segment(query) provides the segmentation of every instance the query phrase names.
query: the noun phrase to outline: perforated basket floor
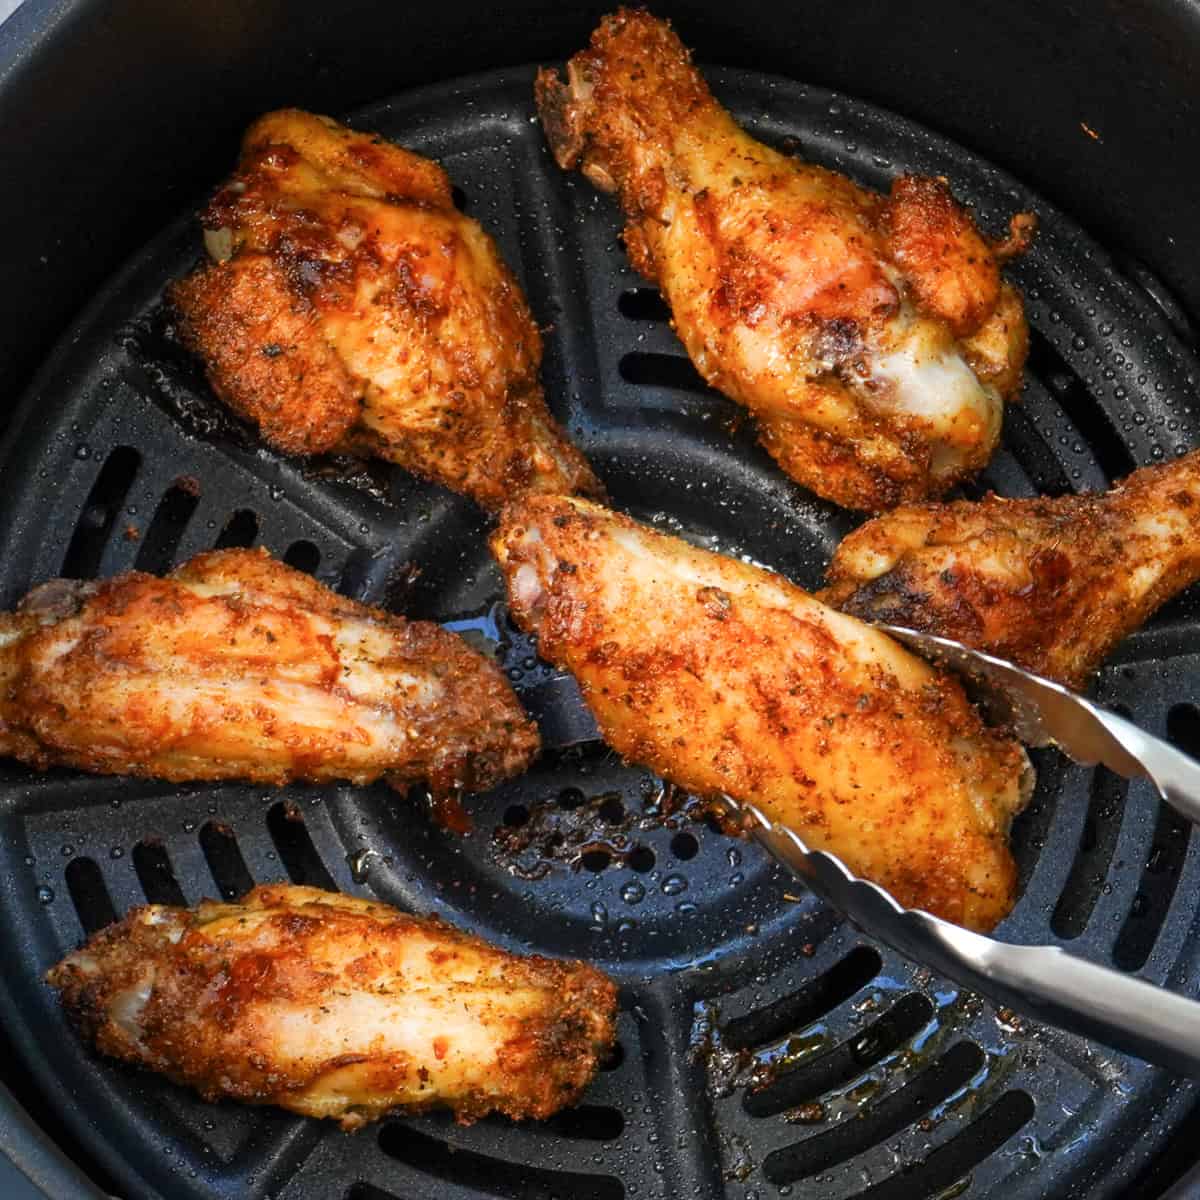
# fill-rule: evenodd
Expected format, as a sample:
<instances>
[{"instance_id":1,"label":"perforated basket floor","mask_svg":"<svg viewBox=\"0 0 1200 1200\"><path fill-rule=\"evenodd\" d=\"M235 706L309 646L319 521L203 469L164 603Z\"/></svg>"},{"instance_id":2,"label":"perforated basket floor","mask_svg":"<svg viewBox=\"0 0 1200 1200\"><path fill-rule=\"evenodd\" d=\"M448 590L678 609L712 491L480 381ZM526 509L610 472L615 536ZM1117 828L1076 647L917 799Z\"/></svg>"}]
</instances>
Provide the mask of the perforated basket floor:
<instances>
[{"instance_id":1,"label":"perforated basket floor","mask_svg":"<svg viewBox=\"0 0 1200 1200\"><path fill-rule=\"evenodd\" d=\"M131 1196L414 1200L418 1197L771 1197L1120 1197L1198 1098L1194 1086L1079 1040L1030 1026L873 945L748 846L684 815L662 822L660 782L596 746L544 759L528 776L468 803L477 828L463 839L433 827L420 800L377 789L170 786L0 766L0 944L4 1025L51 1107ZM282 878L352 891L446 918L514 949L587 957L622 981L621 1051L578 1109L542 1126L488 1120L464 1129L441 1117L389 1120L354 1135L277 1112L207 1104L155 1077L94 1059L69 1032L40 974L87 933L143 900L186 903ZM347 594L464 627L495 648L531 707L552 711L567 691L506 623L479 513L468 503L389 468L285 462L223 417L162 318L160 290L201 253L189 216L152 243L83 315L28 397L0 460L0 599L6 607L41 579L166 568L208 546L262 544ZM811 587L851 518L807 496L773 467L735 407L701 385L666 323L662 303L626 266L613 204L553 167L532 117L530 70L485 76L384 102L353 119L446 164L466 206L499 240L548 332L544 383L552 404L605 478L616 505L708 545L752 557ZM1026 398L1007 413L1003 448L979 484L1012 496L1096 488L1135 467L1200 443L1197 415L1188 406L1197 371L1178 312L1140 267L1117 268L1082 232L1001 173L895 117L815 89L749 74L714 71L716 92L757 135L881 188L900 169L946 175L993 232L1019 207L1038 211L1043 232L1016 271L1035 331ZM1024 894L999 936L1055 944L1181 990L1196 992L1200 852L1188 829L1144 788L1040 754L1038 795L1013 834ZM1200 619L1195 596L1179 600L1127 643L1099 681L1099 694L1149 728L1196 747Z\"/></svg>"}]
</instances>

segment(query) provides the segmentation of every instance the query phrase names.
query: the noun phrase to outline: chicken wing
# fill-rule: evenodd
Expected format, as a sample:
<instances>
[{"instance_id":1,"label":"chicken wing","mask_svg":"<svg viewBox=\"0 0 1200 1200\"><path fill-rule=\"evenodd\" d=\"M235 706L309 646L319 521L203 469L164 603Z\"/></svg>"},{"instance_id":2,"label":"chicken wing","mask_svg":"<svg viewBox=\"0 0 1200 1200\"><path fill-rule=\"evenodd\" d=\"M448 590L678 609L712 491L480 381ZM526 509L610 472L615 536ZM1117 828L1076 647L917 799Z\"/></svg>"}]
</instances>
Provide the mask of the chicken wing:
<instances>
[{"instance_id":1,"label":"chicken wing","mask_svg":"<svg viewBox=\"0 0 1200 1200\"><path fill-rule=\"evenodd\" d=\"M1119 642L1176 593L1200 577L1200 450L1171 463L1142 469L1107 493L1015 500L990 495L983 500L904 507L866 523L843 540L830 565L824 601L862 618L909 626L953 638L1079 689Z\"/></svg>"},{"instance_id":2,"label":"chicken wing","mask_svg":"<svg viewBox=\"0 0 1200 1200\"><path fill-rule=\"evenodd\" d=\"M259 886L236 905L205 901L192 910L153 905L136 909L53 968L46 976L85 1037L107 1055L151 1068L198 1090L204 1097L276 1105L304 1115L337 1119L349 1131L394 1109L451 1108L463 1124L496 1110L515 1118L544 1118L577 1100L614 1042L616 988L602 973L582 963L516 956L432 918L419 918L376 903L296 885Z\"/></svg>"},{"instance_id":3,"label":"chicken wing","mask_svg":"<svg viewBox=\"0 0 1200 1200\"><path fill-rule=\"evenodd\" d=\"M456 636L430 623L414 622L344 599L305 575L270 558L265 551L226 550L202 554L162 579L133 571L101 583L56 580L32 591L16 613L0 616L0 752L41 768L56 763L93 771L186 780L240 779L273 785L295 780L369 782L382 776L399 788L425 780L437 791L486 789L526 767L539 747L538 735L500 671Z\"/></svg>"},{"instance_id":4,"label":"chicken wing","mask_svg":"<svg viewBox=\"0 0 1200 1200\"><path fill-rule=\"evenodd\" d=\"M618 751L699 795L732 794L800 832L810 846L835 852L856 872L881 884L905 905L923 908L973 928L990 929L1013 904L1016 873L1006 841L1010 820L1026 800L1031 779L1026 756L1013 740L985 728L958 685L874 629L827 607L776 575L655 532L592 503L572 498L535 497L507 508L492 543L507 580L512 615L522 628L537 634L540 654L574 673L607 741Z\"/></svg>"},{"instance_id":5,"label":"chicken wing","mask_svg":"<svg viewBox=\"0 0 1200 1200\"><path fill-rule=\"evenodd\" d=\"M1018 391L1028 344L1021 296L999 275L999 262L1024 248L1032 233L1032 216L1015 217L1009 239L995 246L982 236L941 179L901 177L885 199L842 176L776 152L751 138L714 99L670 26L644 12L624 9L602 21L589 48L570 59L565 83L553 71L540 72L535 93L542 123L560 166L578 166L597 187L617 192L626 216L625 243L635 268L662 289L691 360L709 384L756 412L762 442L789 475L819 494L848 507L874 510L940 493L985 465L999 437L1003 399Z\"/></svg>"},{"instance_id":6,"label":"chicken wing","mask_svg":"<svg viewBox=\"0 0 1200 1200\"><path fill-rule=\"evenodd\" d=\"M438 165L373 135L355 132L326 118L288 109L263 116L246 133L239 168L202 214L210 261L170 290L185 342L204 359L214 391L285 454L310 454L339 450L378 455L495 508L520 491L598 492L596 477L548 413L539 382L541 338L517 283L482 227L454 209L449 179Z\"/></svg>"}]
</instances>

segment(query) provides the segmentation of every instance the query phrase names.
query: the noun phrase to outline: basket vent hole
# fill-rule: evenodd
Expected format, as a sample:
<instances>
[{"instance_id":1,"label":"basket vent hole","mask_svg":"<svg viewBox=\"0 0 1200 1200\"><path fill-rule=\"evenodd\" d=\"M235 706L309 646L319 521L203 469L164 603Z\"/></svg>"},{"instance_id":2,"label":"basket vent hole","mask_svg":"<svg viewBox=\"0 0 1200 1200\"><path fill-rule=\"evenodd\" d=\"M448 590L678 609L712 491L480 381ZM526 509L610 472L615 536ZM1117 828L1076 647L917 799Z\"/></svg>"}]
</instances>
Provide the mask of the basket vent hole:
<instances>
[{"instance_id":1,"label":"basket vent hole","mask_svg":"<svg viewBox=\"0 0 1200 1200\"><path fill-rule=\"evenodd\" d=\"M229 516L214 545L214 549L247 548L253 546L258 536L259 520L256 513L249 509L239 509Z\"/></svg>"},{"instance_id":2,"label":"basket vent hole","mask_svg":"<svg viewBox=\"0 0 1200 1200\"><path fill-rule=\"evenodd\" d=\"M688 861L695 857L699 849L699 842L693 834L685 831L674 835L670 844L670 849L673 856L682 861Z\"/></svg>"},{"instance_id":3,"label":"basket vent hole","mask_svg":"<svg viewBox=\"0 0 1200 1200\"><path fill-rule=\"evenodd\" d=\"M570 810L577 809L585 802L586 798L583 792L577 788L570 787L564 789L559 793L558 800L559 806L565 809Z\"/></svg>"},{"instance_id":4,"label":"basket vent hole","mask_svg":"<svg viewBox=\"0 0 1200 1200\"><path fill-rule=\"evenodd\" d=\"M922 1200L939 1196L961 1195L970 1188L970 1172L999 1149L1032 1119L1036 1105L1029 1094L1018 1089L1005 1093L977 1119L930 1154L912 1169L902 1169L885 1180L853 1195L851 1200Z\"/></svg>"},{"instance_id":5,"label":"basket vent hole","mask_svg":"<svg viewBox=\"0 0 1200 1200\"><path fill-rule=\"evenodd\" d=\"M1080 842L1072 868L1051 920L1052 931L1059 937L1069 939L1079 936L1087 925L1106 880L1124 817L1128 781L1101 765L1092 772L1089 806Z\"/></svg>"},{"instance_id":6,"label":"basket vent hole","mask_svg":"<svg viewBox=\"0 0 1200 1200\"><path fill-rule=\"evenodd\" d=\"M1173 706L1169 711L1167 719L1167 736L1180 750L1194 758L1200 759L1200 708L1190 703L1180 703Z\"/></svg>"},{"instance_id":7,"label":"basket vent hole","mask_svg":"<svg viewBox=\"0 0 1200 1200\"><path fill-rule=\"evenodd\" d=\"M811 1176L850 1159L895 1136L914 1124L932 1109L966 1086L986 1062L986 1056L976 1043L964 1041L956 1044L929 1067L896 1091L874 1102L858 1119L839 1122L824 1132L776 1150L767 1155L762 1164L764 1176L775 1185L785 1185Z\"/></svg>"},{"instance_id":8,"label":"basket vent hole","mask_svg":"<svg viewBox=\"0 0 1200 1200\"><path fill-rule=\"evenodd\" d=\"M459 1147L452 1147L405 1124L393 1121L385 1123L380 1130L377 1142L384 1153L409 1167L469 1192L473 1191L505 1200L561 1200L565 1196L575 1200L624 1200L624 1186L616 1178L551 1169L501 1160ZM435 1194L436 1189L430 1188L428 1194Z\"/></svg>"},{"instance_id":9,"label":"basket vent hole","mask_svg":"<svg viewBox=\"0 0 1200 1200\"><path fill-rule=\"evenodd\" d=\"M1035 329L1031 329L1028 370L1042 381L1088 444L1098 464L1110 482L1131 473L1137 465L1108 413L1089 393L1086 386L1048 338Z\"/></svg>"},{"instance_id":10,"label":"basket vent hole","mask_svg":"<svg viewBox=\"0 0 1200 1200\"><path fill-rule=\"evenodd\" d=\"M649 847L640 844L633 847L626 856L625 865L635 872L644 874L652 870L656 863L656 856L653 850Z\"/></svg>"},{"instance_id":11,"label":"basket vent hole","mask_svg":"<svg viewBox=\"0 0 1200 1200\"><path fill-rule=\"evenodd\" d=\"M584 869L596 873L603 872L611 863L612 857L608 849L593 849L585 852L580 856L580 864Z\"/></svg>"},{"instance_id":12,"label":"basket vent hole","mask_svg":"<svg viewBox=\"0 0 1200 1200\"><path fill-rule=\"evenodd\" d=\"M144 839L134 846L132 856L135 871L148 903L184 906L188 903L176 878L168 852L162 842L155 839Z\"/></svg>"},{"instance_id":13,"label":"basket vent hole","mask_svg":"<svg viewBox=\"0 0 1200 1200\"><path fill-rule=\"evenodd\" d=\"M267 815L268 831L291 881L296 884L316 887L330 891L339 890L316 849L300 812L294 805L281 801L271 807Z\"/></svg>"},{"instance_id":14,"label":"basket vent hole","mask_svg":"<svg viewBox=\"0 0 1200 1200\"><path fill-rule=\"evenodd\" d=\"M610 1141L619 1137L625 1128L624 1116L616 1109L606 1106L582 1104L572 1108L563 1110L545 1122L544 1127L547 1131L560 1136L577 1140Z\"/></svg>"},{"instance_id":15,"label":"basket vent hole","mask_svg":"<svg viewBox=\"0 0 1200 1200\"><path fill-rule=\"evenodd\" d=\"M507 807L503 816L504 825L514 828L518 828L527 824L530 818L530 810L523 804L514 804Z\"/></svg>"},{"instance_id":16,"label":"basket vent hole","mask_svg":"<svg viewBox=\"0 0 1200 1200\"><path fill-rule=\"evenodd\" d=\"M85 934L90 935L115 921L117 915L99 866L92 858L80 857L72 860L66 868L65 877L68 891Z\"/></svg>"},{"instance_id":17,"label":"basket vent hole","mask_svg":"<svg viewBox=\"0 0 1200 1200\"><path fill-rule=\"evenodd\" d=\"M164 494L144 535L135 562L135 569L155 574L164 574L174 565L177 550L189 523L199 504L199 486L191 479L179 479Z\"/></svg>"},{"instance_id":18,"label":"basket vent hole","mask_svg":"<svg viewBox=\"0 0 1200 1200\"><path fill-rule=\"evenodd\" d=\"M284 557L284 563L294 568L310 575L315 573L321 561L321 553L315 544L307 540L297 540L286 550Z\"/></svg>"},{"instance_id":19,"label":"basket vent hole","mask_svg":"<svg viewBox=\"0 0 1200 1200\"><path fill-rule=\"evenodd\" d=\"M881 957L874 948L862 946L854 949L823 974L810 981L796 992L750 1013L730 1020L723 1028L723 1041L733 1050L745 1049L775 1041L810 1024L839 1006L864 987L878 974L882 967Z\"/></svg>"},{"instance_id":20,"label":"basket vent hole","mask_svg":"<svg viewBox=\"0 0 1200 1200\"><path fill-rule=\"evenodd\" d=\"M619 362L619 373L624 380L637 386L656 387L714 396L719 395L704 382L689 359L681 355L640 352L631 352L624 355Z\"/></svg>"},{"instance_id":21,"label":"basket vent hole","mask_svg":"<svg viewBox=\"0 0 1200 1200\"><path fill-rule=\"evenodd\" d=\"M141 464L141 453L130 447L122 446L114 449L106 459L85 501L80 518L63 559L61 573L64 578L89 579L96 575L115 520L128 495Z\"/></svg>"},{"instance_id":22,"label":"basket vent hole","mask_svg":"<svg viewBox=\"0 0 1200 1200\"><path fill-rule=\"evenodd\" d=\"M664 323L669 321L671 316L669 307L657 288L635 288L624 290L618 300L618 309L622 315L632 320L646 321Z\"/></svg>"},{"instance_id":23,"label":"basket vent hole","mask_svg":"<svg viewBox=\"0 0 1200 1200\"><path fill-rule=\"evenodd\" d=\"M625 819L625 808L621 796L616 792L605 797L598 809L599 815L607 824L619 824Z\"/></svg>"},{"instance_id":24,"label":"basket vent hole","mask_svg":"<svg viewBox=\"0 0 1200 1200\"><path fill-rule=\"evenodd\" d=\"M215 883L224 899L235 900L243 896L253 888L254 880L248 869L232 829L228 825L215 821L208 821L202 826L199 836L200 845Z\"/></svg>"},{"instance_id":25,"label":"basket vent hole","mask_svg":"<svg viewBox=\"0 0 1200 1200\"><path fill-rule=\"evenodd\" d=\"M770 1116L819 1098L834 1089L845 1085L912 1039L928 1024L933 1015L933 1005L925 995L910 993L899 1000L884 1014L849 1040L814 1059L787 1071L760 1089L745 1093L742 1106L748 1114L755 1117Z\"/></svg>"}]
</instances>

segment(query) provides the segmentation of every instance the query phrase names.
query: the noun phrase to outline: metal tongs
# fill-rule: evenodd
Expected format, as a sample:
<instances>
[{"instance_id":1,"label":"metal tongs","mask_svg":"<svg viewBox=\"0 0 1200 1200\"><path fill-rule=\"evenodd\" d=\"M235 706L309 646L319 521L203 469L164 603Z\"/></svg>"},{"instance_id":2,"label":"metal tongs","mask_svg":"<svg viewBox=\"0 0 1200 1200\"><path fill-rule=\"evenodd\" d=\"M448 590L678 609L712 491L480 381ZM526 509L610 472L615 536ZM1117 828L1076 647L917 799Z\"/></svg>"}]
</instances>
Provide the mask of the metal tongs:
<instances>
[{"instance_id":1,"label":"metal tongs","mask_svg":"<svg viewBox=\"0 0 1200 1200\"><path fill-rule=\"evenodd\" d=\"M1014 1010L1183 1074L1200 1077L1200 1004L1118 971L1070 955L1057 946L1012 945L968 930L923 911L902 908L884 888L854 875L842 861L828 852L810 850L793 831L768 819L756 806L725 798L743 816L749 831L771 854L860 928L912 959ZM1200 764L1127 720L1050 681L958 642L896 626L878 625L884 632L930 659L967 677L985 708L1011 725L1020 740L1031 747L1055 746L1080 765L1102 764L1125 778L1149 777L1164 800L1195 824L1200 822Z\"/></svg>"}]
</instances>

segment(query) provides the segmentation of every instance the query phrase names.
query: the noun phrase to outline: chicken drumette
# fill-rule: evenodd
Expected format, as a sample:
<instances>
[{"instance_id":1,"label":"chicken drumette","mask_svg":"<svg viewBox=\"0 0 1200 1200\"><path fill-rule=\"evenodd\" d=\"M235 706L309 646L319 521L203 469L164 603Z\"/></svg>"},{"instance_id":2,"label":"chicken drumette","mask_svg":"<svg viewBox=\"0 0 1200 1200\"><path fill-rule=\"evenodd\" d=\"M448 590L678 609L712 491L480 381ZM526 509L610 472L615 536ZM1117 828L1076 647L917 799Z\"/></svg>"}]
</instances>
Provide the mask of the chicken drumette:
<instances>
[{"instance_id":1,"label":"chicken drumette","mask_svg":"<svg viewBox=\"0 0 1200 1200\"><path fill-rule=\"evenodd\" d=\"M701 796L733 795L796 830L812 848L834 851L857 873L882 884L904 905L923 908L976 929L989 929L1012 906L1017 872L1006 841L1011 818L1027 798L1031 775L1023 750L1005 735L985 728L959 685L866 624L832 610L776 575L655 532L585 500L536 496L506 509L492 546L506 576L512 616L537 637L541 654L574 673L607 741L618 751Z\"/></svg>"},{"instance_id":2,"label":"chicken drumette","mask_svg":"<svg viewBox=\"0 0 1200 1200\"><path fill-rule=\"evenodd\" d=\"M548 412L539 382L541 337L518 285L487 233L453 206L450 181L438 165L371 134L355 132L327 118L286 109L262 117L246 133L239 168L204 211L205 241L212 260L171 289L185 342L204 359L216 394L259 427L268 443L287 454L310 454L340 450L380 456L495 508L522 491L596 492L600 485Z\"/></svg>"},{"instance_id":3,"label":"chicken drumette","mask_svg":"<svg viewBox=\"0 0 1200 1200\"><path fill-rule=\"evenodd\" d=\"M1176 593L1200 577L1200 451L1194 451L1173 463L1141 469L1107 493L1015 500L991 495L982 500L907 506L866 523L841 542L830 567L823 599L848 613L954 638L1077 688L1122 639Z\"/></svg>"},{"instance_id":4,"label":"chicken drumette","mask_svg":"<svg viewBox=\"0 0 1200 1200\"><path fill-rule=\"evenodd\" d=\"M939 494L985 465L998 440L1003 400L1019 391L1028 338L1021 297L999 274L999 263L1023 249L1032 233L1032 217L1015 217L1008 240L995 245L982 236L941 178L898 178L888 198L865 190L843 176L780 154L745 134L714 99L670 26L644 12L623 10L601 22L589 48L569 60L566 81L545 70L537 80L537 103L549 141L562 167L578 166L597 186L617 193L627 218L624 240L635 267L663 290L675 329L704 379L757 414L762 442L789 475L821 495L849 507L880 510L900 502Z\"/></svg>"},{"instance_id":5,"label":"chicken drumette","mask_svg":"<svg viewBox=\"0 0 1200 1200\"><path fill-rule=\"evenodd\" d=\"M202 903L192 910L153 905L134 910L55 966L46 977L86 1038L108 1055L151 1068L200 1091L204 1097L276 1105L307 1116L334 1118L351 1130L390 1111L450 1107L464 1124L496 1110L515 1118L545 1118L577 1099L614 1043L616 987L587 964L516 956L431 918L418 918L380 904L305 887L275 885L256 888L238 904Z\"/></svg>"},{"instance_id":6,"label":"chicken drumette","mask_svg":"<svg viewBox=\"0 0 1200 1200\"><path fill-rule=\"evenodd\" d=\"M413 622L342 598L314 580L259 551L227 550L201 554L163 579L133 571L100 583L57 580L34 589L15 613L0 614L0 752L38 767L61 764L98 772L158 777L173 781L235 779L279 785L292 780L369 782L382 776L399 788L425 780L438 792L486 789L527 767L539 748L539 737L499 669L452 633L427 622Z\"/></svg>"}]
</instances>

